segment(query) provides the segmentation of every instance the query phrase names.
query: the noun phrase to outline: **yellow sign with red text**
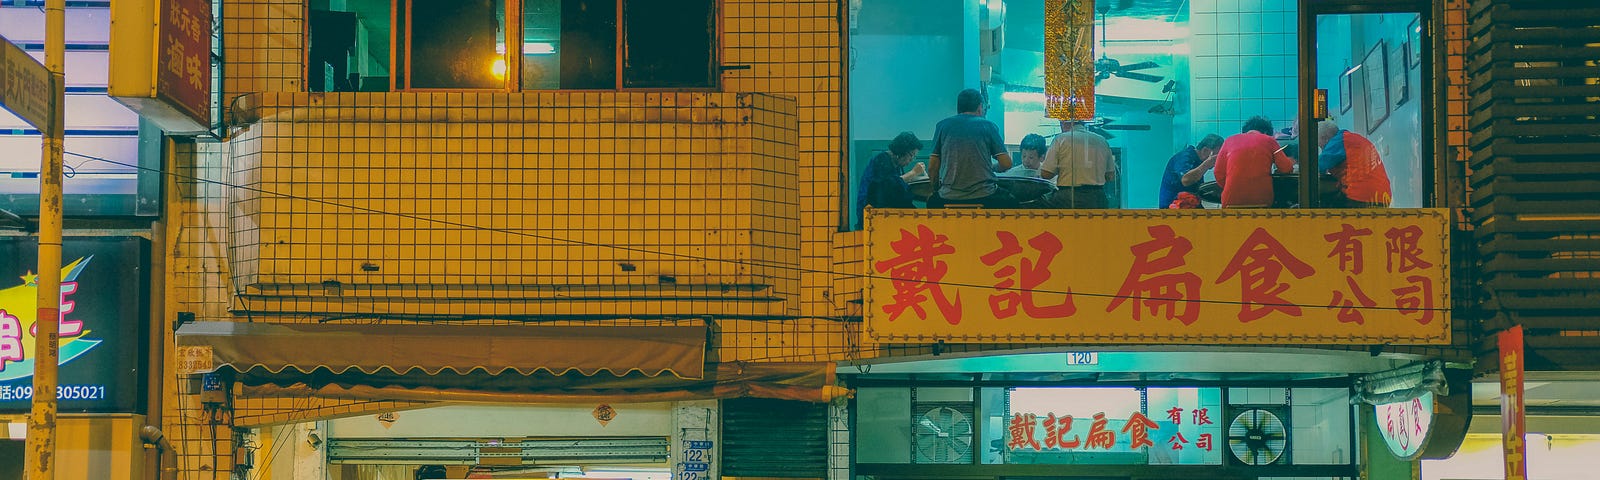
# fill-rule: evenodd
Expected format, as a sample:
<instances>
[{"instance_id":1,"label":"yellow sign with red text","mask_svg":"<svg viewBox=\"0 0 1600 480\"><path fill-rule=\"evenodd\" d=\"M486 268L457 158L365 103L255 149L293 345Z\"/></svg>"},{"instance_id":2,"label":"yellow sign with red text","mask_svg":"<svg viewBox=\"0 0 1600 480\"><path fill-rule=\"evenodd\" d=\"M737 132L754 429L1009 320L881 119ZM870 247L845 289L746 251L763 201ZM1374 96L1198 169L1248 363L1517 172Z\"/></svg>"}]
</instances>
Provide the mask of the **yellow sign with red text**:
<instances>
[{"instance_id":1,"label":"yellow sign with red text","mask_svg":"<svg viewBox=\"0 0 1600 480\"><path fill-rule=\"evenodd\" d=\"M1450 340L1450 290L1447 211L1441 209L1386 209L1378 210L1102 210L1098 211L872 210L867 214L866 333L875 342L1057 343L1386 344L1449 344Z\"/></svg>"}]
</instances>

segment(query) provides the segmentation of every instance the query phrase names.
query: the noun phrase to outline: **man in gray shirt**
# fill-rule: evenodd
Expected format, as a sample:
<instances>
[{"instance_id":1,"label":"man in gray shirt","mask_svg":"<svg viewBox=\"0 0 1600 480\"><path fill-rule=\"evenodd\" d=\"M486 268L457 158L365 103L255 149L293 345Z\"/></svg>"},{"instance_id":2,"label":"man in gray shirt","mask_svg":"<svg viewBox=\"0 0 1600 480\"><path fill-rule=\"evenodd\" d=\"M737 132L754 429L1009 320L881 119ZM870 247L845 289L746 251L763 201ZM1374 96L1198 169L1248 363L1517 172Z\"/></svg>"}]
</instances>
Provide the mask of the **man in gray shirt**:
<instances>
[{"instance_id":1,"label":"man in gray shirt","mask_svg":"<svg viewBox=\"0 0 1600 480\"><path fill-rule=\"evenodd\" d=\"M946 205L966 204L980 205L984 208L1018 208L1018 202L1009 192L1000 188L990 159L997 159L1000 171L1012 168L1012 160L1005 149L998 127L983 116L986 106L982 93L975 89L967 89L960 92L957 99L957 115L945 119L937 124L934 135L934 143L928 164L930 177L938 187L935 194L928 201L928 208L942 208Z\"/></svg>"}]
</instances>

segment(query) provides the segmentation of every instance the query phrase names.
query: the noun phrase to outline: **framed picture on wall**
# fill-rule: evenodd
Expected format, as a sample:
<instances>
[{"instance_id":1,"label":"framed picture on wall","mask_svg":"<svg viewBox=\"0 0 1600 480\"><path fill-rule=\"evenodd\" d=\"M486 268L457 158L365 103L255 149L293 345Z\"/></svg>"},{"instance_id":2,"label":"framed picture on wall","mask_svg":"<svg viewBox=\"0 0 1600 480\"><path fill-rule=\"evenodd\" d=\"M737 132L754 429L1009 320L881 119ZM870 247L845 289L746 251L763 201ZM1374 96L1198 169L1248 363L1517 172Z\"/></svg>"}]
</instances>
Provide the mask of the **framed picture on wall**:
<instances>
[{"instance_id":1,"label":"framed picture on wall","mask_svg":"<svg viewBox=\"0 0 1600 480\"><path fill-rule=\"evenodd\" d=\"M1363 74L1366 112L1366 132L1370 134L1376 131L1387 118L1390 112L1389 106L1390 102L1388 90L1387 52L1386 43L1380 40L1372 48L1364 58L1360 70Z\"/></svg>"},{"instance_id":2,"label":"framed picture on wall","mask_svg":"<svg viewBox=\"0 0 1600 480\"><path fill-rule=\"evenodd\" d=\"M1409 77L1410 70L1404 66L1409 65L1406 57L1410 55L1409 41L1407 41L1390 54L1394 57L1387 63L1400 66L1389 70L1389 80L1388 85L1391 104L1396 107L1408 102L1410 90Z\"/></svg>"},{"instance_id":3,"label":"framed picture on wall","mask_svg":"<svg viewBox=\"0 0 1600 480\"><path fill-rule=\"evenodd\" d=\"M1354 83L1353 78L1359 71L1359 67L1352 67L1345 70L1340 76L1339 93L1339 106L1341 115L1346 114L1351 111L1353 105Z\"/></svg>"}]
</instances>

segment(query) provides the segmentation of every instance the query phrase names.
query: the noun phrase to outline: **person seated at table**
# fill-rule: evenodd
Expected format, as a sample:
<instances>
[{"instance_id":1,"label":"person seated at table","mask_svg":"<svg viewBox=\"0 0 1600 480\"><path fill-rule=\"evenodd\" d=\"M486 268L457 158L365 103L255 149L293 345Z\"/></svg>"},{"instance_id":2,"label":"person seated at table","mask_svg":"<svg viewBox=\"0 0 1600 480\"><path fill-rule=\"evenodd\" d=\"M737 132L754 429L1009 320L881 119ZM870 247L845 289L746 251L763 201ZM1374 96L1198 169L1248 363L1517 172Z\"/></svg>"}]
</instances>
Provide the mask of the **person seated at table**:
<instances>
[{"instance_id":1,"label":"person seated at table","mask_svg":"<svg viewBox=\"0 0 1600 480\"><path fill-rule=\"evenodd\" d=\"M1041 166L1042 178L1054 180L1059 190L1039 200L1040 207L1048 208L1104 209L1108 207L1108 199L1103 185L1116 178L1117 169L1112 152L1105 138L1087 129L1082 121L1062 120L1061 124L1062 132L1054 139L1046 153Z\"/></svg>"},{"instance_id":2,"label":"person seated at table","mask_svg":"<svg viewBox=\"0 0 1600 480\"><path fill-rule=\"evenodd\" d=\"M998 170L1003 171L1012 168L1012 159L1004 147L999 127L984 117L988 106L982 92L976 89L965 89L958 93L956 105L957 114L942 120L935 127L933 150L929 158L928 167L930 178L938 188L928 201L928 208L944 208L948 205L971 205L986 208L1017 208L1018 200L999 186L992 161L998 161Z\"/></svg>"},{"instance_id":3,"label":"person seated at table","mask_svg":"<svg viewBox=\"0 0 1600 480\"><path fill-rule=\"evenodd\" d=\"M1223 143L1223 138L1215 134L1208 134L1198 143L1192 146L1188 146L1170 158L1162 175L1158 196L1157 208L1170 208L1181 192L1186 192L1198 197L1200 184L1205 174L1214 166L1217 152Z\"/></svg>"},{"instance_id":4,"label":"person seated at table","mask_svg":"<svg viewBox=\"0 0 1600 480\"><path fill-rule=\"evenodd\" d=\"M1272 178L1273 168L1285 173L1293 171L1295 162L1284 154L1273 134L1273 128L1270 120L1262 116L1255 116L1246 121L1241 132L1225 139L1217 154L1214 170L1216 182L1222 189L1221 202L1223 208L1262 208L1271 206L1275 198Z\"/></svg>"},{"instance_id":5,"label":"person seated at table","mask_svg":"<svg viewBox=\"0 0 1600 480\"><path fill-rule=\"evenodd\" d=\"M1044 138L1037 134L1029 134L1023 138L1020 147L1020 164L999 174L1003 177L1041 178L1041 164L1048 147Z\"/></svg>"},{"instance_id":6,"label":"person seated at table","mask_svg":"<svg viewBox=\"0 0 1600 480\"><path fill-rule=\"evenodd\" d=\"M868 205L874 208L914 208L913 197L908 182L924 179L927 175L923 163L917 163L909 170L905 169L922 149L922 143L913 132L900 132L890 143L888 150L879 153L871 159L863 175L857 194L858 219Z\"/></svg>"},{"instance_id":7,"label":"person seated at table","mask_svg":"<svg viewBox=\"0 0 1600 480\"><path fill-rule=\"evenodd\" d=\"M1318 123L1318 142L1320 150L1318 157L1318 167L1338 180L1341 195L1339 204L1327 205L1331 208L1359 208L1388 207L1392 199L1391 185L1383 162L1374 144L1363 136L1351 131L1340 129L1334 120L1326 120Z\"/></svg>"}]
</instances>

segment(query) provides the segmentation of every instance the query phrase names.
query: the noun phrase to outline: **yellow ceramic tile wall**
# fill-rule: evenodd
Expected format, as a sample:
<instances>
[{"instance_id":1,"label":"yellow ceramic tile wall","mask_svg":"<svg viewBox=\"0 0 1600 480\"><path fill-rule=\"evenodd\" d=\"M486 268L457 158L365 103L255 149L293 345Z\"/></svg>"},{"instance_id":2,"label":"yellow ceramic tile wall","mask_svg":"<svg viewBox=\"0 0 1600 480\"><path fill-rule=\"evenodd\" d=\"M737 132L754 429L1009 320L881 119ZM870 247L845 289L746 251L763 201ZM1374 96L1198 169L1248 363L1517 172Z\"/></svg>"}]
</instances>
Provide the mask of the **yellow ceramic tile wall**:
<instances>
[{"instance_id":1,"label":"yellow ceramic tile wall","mask_svg":"<svg viewBox=\"0 0 1600 480\"><path fill-rule=\"evenodd\" d=\"M268 92L242 98L254 122L232 140L234 182L244 187L233 196L235 242L235 279L247 292L263 295L261 308L272 311L302 310L307 302L322 313L371 312L439 314L611 314L615 315L786 314L797 310L798 221L795 102L791 99L759 94L717 93L371 93L319 94ZM646 300L631 305L620 298Z\"/></svg>"}]
</instances>

